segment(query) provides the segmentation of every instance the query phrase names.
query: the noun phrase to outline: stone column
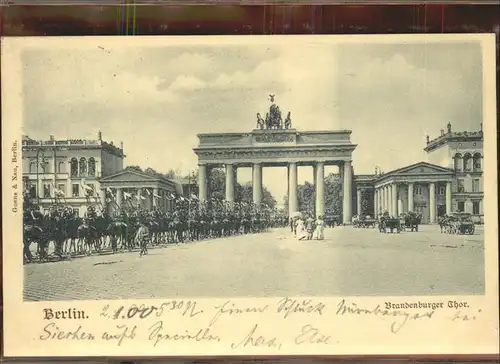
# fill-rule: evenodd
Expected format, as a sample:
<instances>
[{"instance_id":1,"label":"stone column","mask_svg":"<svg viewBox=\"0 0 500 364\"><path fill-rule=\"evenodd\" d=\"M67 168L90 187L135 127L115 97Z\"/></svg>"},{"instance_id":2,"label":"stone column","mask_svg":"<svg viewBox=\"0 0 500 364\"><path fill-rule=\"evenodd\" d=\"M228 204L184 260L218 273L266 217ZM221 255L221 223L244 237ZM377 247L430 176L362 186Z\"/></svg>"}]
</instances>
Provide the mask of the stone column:
<instances>
[{"instance_id":1,"label":"stone column","mask_svg":"<svg viewBox=\"0 0 500 364\"><path fill-rule=\"evenodd\" d=\"M378 194L378 190L374 188L374 217L376 218L378 215L379 209L378 205L379 203L378 198L379 198Z\"/></svg>"},{"instance_id":2,"label":"stone column","mask_svg":"<svg viewBox=\"0 0 500 364\"><path fill-rule=\"evenodd\" d=\"M415 183L412 182L408 183L408 212L412 211L413 213L414 209L414 184Z\"/></svg>"},{"instance_id":3,"label":"stone column","mask_svg":"<svg viewBox=\"0 0 500 364\"><path fill-rule=\"evenodd\" d=\"M436 222L436 190L435 192L436 185L434 182L430 182L432 183L429 183L429 210L430 222L431 224Z\"/></svg>"},{"instance_id":4,"label":"stone column","mask_svg":"<svg viewBox=\"0 0 500 364\"><path fill-rule=\"evenodd\" d=\"M261 164L257 163L256 162L253 166L253 179L252 184L253 198L253 202L256 204L260 204L262 200L262 168Z\"/></svg>"},{"instance_id":5,"label":"stone column","mask_svg":"<svg viewBox=\"0 0 500 364\"><path fill-rule=\"evenodd\" d=\"M288 167L289 175L289 182L288 180L289 188L289 215L291 215L296 212L298 211L298 207L297 184L297 165L295 162L291 162Z\"/></svg>"},{"instance_id":6,"label":"stone column","mask_svg":"<svg viewBox=\"0 0 500 364\"><path fill-rule=\"evenodd\" d=\"M106 205L106 190L103 188L101 188L100 191L100 199L103 207L107 206Z\"/></svg>"},{"instance_id":7,"label":"stone column","mask_svg":"<svg viewBox=\"0 0 500 364\"><path fill-rule=\"evenodd\" d=\"M451 183L452 182L447 182L446 185L446 213L447 215L451 215L452 213L452 193L451 188L452 190Z\"/></svg>"},{"instance_id":8,"label":"stone column","mask_svg":"<svg viewBox=\"0 0 500 364\"><path fill-rule=\"evenodd\" d=\"M362 193L361 189L357 188L357 214L359 218L361 216L362 200L361 202L362 197Z\"/></svg>"},{"instance_id":9,"label":"stone column","mask_svg":"<svg viewBox=\"0 0 500 364\"><path fill-rule=\"evenodd\" d=\"M120 188L116 188L116 204L115 208L119 213L122 206L122 189Z\"/></svg>"},{"instance_id":10,"label":"stone column","mask_svg":"<svg viewBox=\"0 0 500 364\"><path fill-rule=\"evenodd\" d=\"M325 210L325 192L324 169L324 162L318 162L315 167L315 178L316 200L316 216L324 216Z\"/></svg>"},{"instance_id":11,"label":"stone column","mask_svg":"<svg viewBox=\"0 0 500 364\"><path fill-rule=\"evenodd\" d=\"M152 199L153 203L153 206L154 208L158 207L158 200L157 202L158 197L155 196L159 196L159 190L158 188L154 188L153 191Z\"/></svg>"},{"instance_id":12,"label":"stone column","mask_svg":"<svg viewBox=\"0 0 500 364\"><path fill-rule=\"evenodd\" d=\"M398 209L397 184L393 183L391 187L392 187L391 195L392 207L391 206L392 211L392 215L396 217L397 215L398 217Z\"/></svg>"},{"instance_id":13,"label":"stone column","mask_svg":"<svg viewBox=\"0 0 500 364\"><path fill-rule=\"evenodd\" d=\"M398 215L403 213L403 205L401 189L401 185L396 185L397 193L397 209Z\"/></svg>"},{"instance_id":14,"label":"stone column","mask_svg":"<svg viewBox=\"0 0 500 364\"><path fill-rule=\"evenodd\" d=\"M226 189L225 193L226 197L226 201L231 203L231 205L234 201L234 172L233 165L227 163L225 167L226 171Z\"/></svg>"},{"instance_id":15,"label":"stone column","mask_svg":"<svg viewBox=\"0 0 500 364\"><path fill-rule=\"evenodd\" d=\"M390 213L389 200L388 186L386 185L383 187L384 191L384 212L386 211Z\"/></svg>"},{"instance_id":16,"label":"stone column","mask_svg":"<svg viewBox=\"0 0 500 364\"><path fill-rule=\"evenodd\" d=\"M136 197L137 195L136 201L137 199L137 205L138 207L142 207L142 188L137 188Z\"/></svg>"},{"instance_id":17,"label":"stone column","mask_svg":"<svg viewBox=\"0 0 500 364\"><path fill-rule=\"evenodd\" d=\"M352 194L351 196L352 190L352 178L351 161L345 161L344 164L344 168L343 172L344 178L344 184L343 207L343 220L344 224L350 224L352 221Z\"/></svg>"},{"instance_id":18,"label":"stone column","mask_svg":"<svg viewBox=\"0 0 500 364\"><path fill-rule=\"evenodd\" d=\"M207 169L206 165L199 165L198 168L198 173L199 199L202 203L203 202L207 200Z\"/></svg>"},{"instance_id":19,"label":"stone column","mask_svg":"<svg viewBox=\"0 0 500 364\"><path fill-rule=\"evenodd\" d=\"M383 187L379 187L378 189L379 199L379 211L382 211L383 214L384 208L384 191Z\"/></svg>"}]
</instances>

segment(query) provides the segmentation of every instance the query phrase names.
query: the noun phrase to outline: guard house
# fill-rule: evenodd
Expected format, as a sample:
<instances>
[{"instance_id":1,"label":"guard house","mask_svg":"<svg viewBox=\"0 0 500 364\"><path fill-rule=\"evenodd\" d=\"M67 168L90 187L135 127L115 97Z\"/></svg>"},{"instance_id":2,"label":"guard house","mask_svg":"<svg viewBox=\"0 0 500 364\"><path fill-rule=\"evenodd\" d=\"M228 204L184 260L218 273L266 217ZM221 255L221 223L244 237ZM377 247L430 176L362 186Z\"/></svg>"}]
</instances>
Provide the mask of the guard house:
<instances>
[{"instance_id":1,"label":"guard house","mask_svg":"<svg viewBox=\"0 0 500 364\"><path fill-rule=\"evenodd\" d=\"M174 197L178 195L182 195L182 186L177 182L158 176L154 176L133 168L126 168L117 173L100 179L100 189L109 196L108 210L111 214L115 214L123 207L127 206L143 208L149 210L158 208L162 211L168 212L174 210Z\"/></svg>"},{"instance_id":2,"label":"guard house","mask_svg":"<svg viewBox=\"0 0 500 364\"><path fill-rule=\"evenodd\" d=\"M472 214L476 221L483 221L483 173L482 169L483 147L483 135L482 130L471 132L453 132L450 122L446 130L442 129L440 135L432 141L428 136L425 150L428 154L428 161L423 161L385 173L376 173L372 175L360 175L353 178L357 190L356 199L356 213L377 215L384 210L395 216L411 211L421 212L423 223L436 223L440 216L457 212L464 212ZM368 204L362 202L365 198L371 200ZM367 209L363 210L363 205L369 205Z\"/></svg>"}]
</instances>

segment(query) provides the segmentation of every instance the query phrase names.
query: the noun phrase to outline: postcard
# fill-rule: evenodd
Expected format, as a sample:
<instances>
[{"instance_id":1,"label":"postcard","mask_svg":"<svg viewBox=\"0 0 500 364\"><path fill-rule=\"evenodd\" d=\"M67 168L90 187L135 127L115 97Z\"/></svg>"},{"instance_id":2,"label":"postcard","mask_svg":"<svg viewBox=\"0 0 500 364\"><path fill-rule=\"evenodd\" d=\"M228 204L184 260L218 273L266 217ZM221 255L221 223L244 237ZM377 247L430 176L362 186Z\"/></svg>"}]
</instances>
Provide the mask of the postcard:
<instances>
[{"instance_id":1,"label":"postcard","mask_svg":"<svg viewBox=\"0 0 500 364\"><path fill-rule=\"evenodd\" d=\"M2 112L4 352L7 357L86 356L321 355L498 354L498 235L495 58L495 34L433 35L158 37L39 37L2 39Z\"/></svg>"}]
</instances>

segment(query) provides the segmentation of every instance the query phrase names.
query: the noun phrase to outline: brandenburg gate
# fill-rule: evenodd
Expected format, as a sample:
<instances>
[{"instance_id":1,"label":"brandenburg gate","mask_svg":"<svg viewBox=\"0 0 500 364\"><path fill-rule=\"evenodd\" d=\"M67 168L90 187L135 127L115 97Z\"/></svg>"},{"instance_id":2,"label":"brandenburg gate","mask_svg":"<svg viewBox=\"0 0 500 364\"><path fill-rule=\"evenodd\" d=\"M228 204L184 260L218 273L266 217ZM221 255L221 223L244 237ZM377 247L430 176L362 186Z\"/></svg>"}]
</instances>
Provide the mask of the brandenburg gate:
<instances>
[{"instance_id":1,"label":"brandenburg gate","mask_svg":"<svg viewBox=\"0 0 500 364\"><path fill-rule=\"evenodd\" d=\"M334 165L339 167L343 188L343 223L350 223L352 216L352 153L357 146L350 141L351 130L325 131L299 131L291 127L291 117L289 113L283 122L279 108L274 103L274 96L270 94L272 103L265 120L257 113L257 128L248 133L221 133L199 134L199 146L193 150L198 155L199 201L207 201L209 193L207 183L207 179L210 168L224 166L226 179L225 188L226 202L234 202L234 190L237 167L251 167L253 171L252 185L253 189L253 203L260 204L262 197L262 171L264 167L283 166L288 167L288 183L289 215L298 212L297 176L298 166L312 166L314 170L314 176L316 203L316 216L325 215L325 166Z\"/></svg>"}]
</instances>

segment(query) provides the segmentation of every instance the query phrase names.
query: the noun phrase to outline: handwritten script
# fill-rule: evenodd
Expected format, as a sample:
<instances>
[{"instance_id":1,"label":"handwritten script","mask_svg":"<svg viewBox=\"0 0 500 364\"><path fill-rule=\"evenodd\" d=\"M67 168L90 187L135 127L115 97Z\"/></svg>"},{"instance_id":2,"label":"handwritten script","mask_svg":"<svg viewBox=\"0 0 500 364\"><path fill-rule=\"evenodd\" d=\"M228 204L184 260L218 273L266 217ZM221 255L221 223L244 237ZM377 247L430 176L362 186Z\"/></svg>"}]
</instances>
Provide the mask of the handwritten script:
<instances>
[{"instance_id":1,"label":"handwritten script","mask_svg":"<svg viewBox=\"0 0 500 364\"><path fill-rule=\"evenodd\" d=\"M397 334L411 322L423 323L433 319L442 312L447 312L441 317L451 322L462 325L476 320L482 310L473 310L467 302L448 301L448 303L436 301L424 302L382 302L371 307L365 307L353 301L342 299L333 304L314 299L300 299L284 297L274 301L249 301L229 300L219 301L215 304L201 304L195 300L172 300L161 302L155 305L135 304L105 304L97 314L72 307L60 310L45 307L40 314L46 323L37 337L42 341L100 342L121 347L132 342L148 343L153 347L171 347L177 344L191 345L199 343L203 345L223 345L231 352L253 348L280 351L283 347L300 346L317 346L326 347L342 344L342 330L337 329L334 321L336 317L349 317L359 325L364 320L380 319L382 331L387 321L389 331L393 334ZM101 331L95 331L96 325L86 324L93 319L99 319Z\"/></svg>"}]
</instances>

